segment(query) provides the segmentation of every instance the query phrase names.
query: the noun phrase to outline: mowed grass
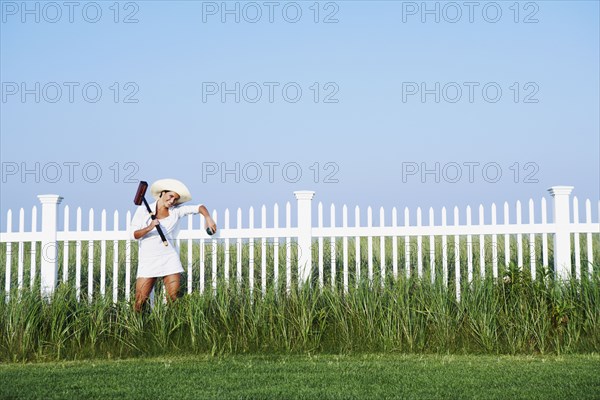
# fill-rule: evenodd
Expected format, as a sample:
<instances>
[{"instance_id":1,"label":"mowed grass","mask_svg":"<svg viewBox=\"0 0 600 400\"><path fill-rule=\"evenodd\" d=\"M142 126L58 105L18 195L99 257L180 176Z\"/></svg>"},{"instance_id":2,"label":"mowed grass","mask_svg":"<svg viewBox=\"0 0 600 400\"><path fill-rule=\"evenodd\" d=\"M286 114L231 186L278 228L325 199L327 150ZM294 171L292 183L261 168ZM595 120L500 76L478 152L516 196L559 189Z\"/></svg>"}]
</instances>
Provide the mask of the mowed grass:
<instances>
[{"instance_id":1,"label":"mowed grass","mask_svg":"<svg viewBox=\"0 0 600 400\"><path fill-rule=\"evenodd\" d=\"M101 398L138 399L161 398L194 399L268 399L441 398L522 399L600 399L600 355L541 356L419 355L369 354L365 355L296 355L278 356L240 355L219 357L199 356L68 362L0 365L0 398L56 399L73 398Z\"/></svg>"}]
</instances>

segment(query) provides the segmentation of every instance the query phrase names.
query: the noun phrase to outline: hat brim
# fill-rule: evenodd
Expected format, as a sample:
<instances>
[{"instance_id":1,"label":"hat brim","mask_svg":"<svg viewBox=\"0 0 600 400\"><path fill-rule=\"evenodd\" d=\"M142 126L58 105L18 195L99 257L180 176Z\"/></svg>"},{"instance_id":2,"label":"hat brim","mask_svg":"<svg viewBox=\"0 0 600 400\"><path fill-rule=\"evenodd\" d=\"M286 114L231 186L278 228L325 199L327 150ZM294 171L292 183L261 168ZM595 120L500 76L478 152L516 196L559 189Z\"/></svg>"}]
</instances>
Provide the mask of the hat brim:
<instances>
[{"instance_id":1,"label":"hat brim","mask_svg":"<svg viewBox=\"0 0 600 400\"><path fill-rule=\"evenodd\" d=\"M176 203L177 204L181 204L191 200L192 198L191 194L188 188L181 181L174 179L161 179L154 182L150 188L150 192L153 198L157 201L163 191L171 191L176 192L180 196Z\"/></svg>"}]
</instances>

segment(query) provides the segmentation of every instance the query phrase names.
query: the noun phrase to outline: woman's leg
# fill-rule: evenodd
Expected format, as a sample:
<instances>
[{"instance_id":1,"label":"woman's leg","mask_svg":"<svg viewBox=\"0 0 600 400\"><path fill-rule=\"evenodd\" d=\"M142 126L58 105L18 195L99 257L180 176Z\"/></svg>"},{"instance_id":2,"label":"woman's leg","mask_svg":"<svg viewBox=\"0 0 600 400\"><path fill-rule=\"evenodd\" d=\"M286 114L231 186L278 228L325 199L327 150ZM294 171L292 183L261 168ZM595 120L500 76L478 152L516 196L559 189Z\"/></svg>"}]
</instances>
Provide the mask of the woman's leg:
<instances>
[{"instance_id":1,"label":"woman's leg","mask_svg":"<svg viewBox=\"0 0 600 400\"><path fill-rule=\"evenodd\" d=\"M153 288L157 278L138 278L136 281L136 292L135 311L140 312L144 304L147 300L152 289Z\"/></svg>"},{"instance_id":2,"label":"woman's leg","mask_svg":"<svg viewBox=\"0 0 600 400\"><path fill-rule=\"evenodd\" d=\"M175 301L177 298L179 293L180 285L181 274L179 273L168 275L163 277L163 281L168 297L170 301Z\"/></svg>"}]
</instances>

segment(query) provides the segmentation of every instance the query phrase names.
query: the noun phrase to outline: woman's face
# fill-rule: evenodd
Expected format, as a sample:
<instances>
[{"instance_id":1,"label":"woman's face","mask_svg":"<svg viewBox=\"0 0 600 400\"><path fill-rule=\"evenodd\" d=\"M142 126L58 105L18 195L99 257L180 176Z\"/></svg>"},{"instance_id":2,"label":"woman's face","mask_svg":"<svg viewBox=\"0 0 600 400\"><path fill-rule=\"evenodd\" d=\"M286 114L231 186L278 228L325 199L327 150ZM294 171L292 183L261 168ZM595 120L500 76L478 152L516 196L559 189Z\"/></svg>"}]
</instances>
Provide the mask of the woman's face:
<instances>
[{"instance_id":1,"label":"woman's face","mask_svg":"<svg viewBox=\"0 0 600 400\"><path fill-rule=\"evenodd\" d=\"M168 208L170 208L175 205L175 204L179 199L180 197L176 192L170 191L166 192L163 192L160 198L162 201L164 206Z\"/></svg>"}]
</instances>

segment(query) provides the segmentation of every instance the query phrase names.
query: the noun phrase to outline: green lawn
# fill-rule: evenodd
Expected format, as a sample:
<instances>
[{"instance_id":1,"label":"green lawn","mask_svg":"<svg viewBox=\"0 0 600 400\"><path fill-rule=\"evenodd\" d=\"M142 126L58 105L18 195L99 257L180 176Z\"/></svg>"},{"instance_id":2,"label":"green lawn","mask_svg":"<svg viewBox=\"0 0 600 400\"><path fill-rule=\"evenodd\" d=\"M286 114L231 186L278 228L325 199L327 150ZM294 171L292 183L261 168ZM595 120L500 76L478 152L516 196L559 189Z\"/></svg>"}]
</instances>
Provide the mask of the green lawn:
<instances>
[{"instance_id":1,"label":"green lawn","mask_svg":"<svg viewBox=\"0 0 600 400\"><path fill-rule=\"evenodd\" d=\"M267 356L238 356L135 359L115 361L89 361L0 365L0 398L55 399L101 398L106 399L208 398L221 399L233 398L262 399L300 398L309 399L382 398L451 398L512 399L527 398L550 399L600 399L600 355L533 356L379 355L367 355Z\"/></svg>"}]
</instances>

